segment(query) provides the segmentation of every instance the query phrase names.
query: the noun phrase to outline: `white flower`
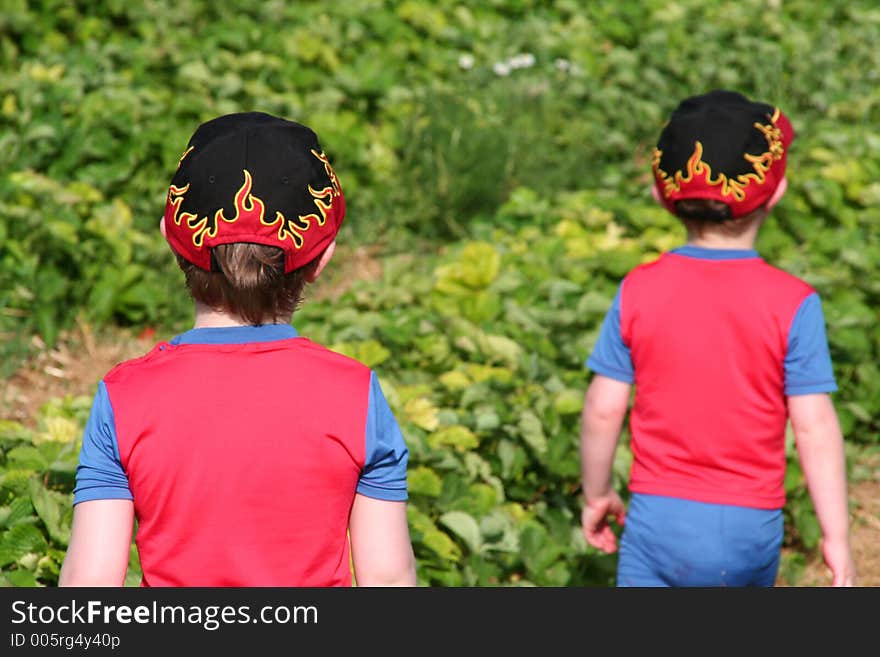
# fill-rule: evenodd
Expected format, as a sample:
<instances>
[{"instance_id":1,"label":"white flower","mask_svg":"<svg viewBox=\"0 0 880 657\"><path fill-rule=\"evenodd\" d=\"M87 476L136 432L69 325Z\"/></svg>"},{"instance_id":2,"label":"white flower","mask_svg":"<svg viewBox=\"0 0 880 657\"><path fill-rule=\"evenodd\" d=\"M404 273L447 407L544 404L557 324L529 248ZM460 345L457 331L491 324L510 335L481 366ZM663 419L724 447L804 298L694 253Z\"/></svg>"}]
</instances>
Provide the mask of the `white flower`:
<instances>
[{"instance_id":1,"label":"white flower","mask_svg":"<svg viewBox=\"0 0 880 657\"><path fill-rule=\"evenodd\" d=\"M508 65L513 69L529 68L535 64L535 58L533 54L529 53L522 53L511 57L508 61Z\"/></svg>"},{"instance_id":2,"label":"white flower","mask_svg":"<svg viewBox=\"0 0 880 657\"><path fill-rule=\"evenodd\" d=\"M506 76L510 74L511 69L507 62L498 62L493 65L493 71L496 75L501 76Z\"/></svg>"},{"instance_id":3,"label":"white flower","mask_svg":"<svg viewBox=\"0 0 880 657\"><path fill-rule=\"evenodd\" d=\"M458 60L458 66L463 70L469 70L473 68L475 61L473 55L467 53L461 55Z\"/></svg>"},{"instance_id":4,"label":"white flower","mask_svg":"<svg viewBox=\"0 0 880 657\"><path fill-rule=\"evenodd\" d=\"M571 69L571 63L569 60L562 58L557 58L554 63L557 70L564 72Z\"/></svg>"}]
</instances>

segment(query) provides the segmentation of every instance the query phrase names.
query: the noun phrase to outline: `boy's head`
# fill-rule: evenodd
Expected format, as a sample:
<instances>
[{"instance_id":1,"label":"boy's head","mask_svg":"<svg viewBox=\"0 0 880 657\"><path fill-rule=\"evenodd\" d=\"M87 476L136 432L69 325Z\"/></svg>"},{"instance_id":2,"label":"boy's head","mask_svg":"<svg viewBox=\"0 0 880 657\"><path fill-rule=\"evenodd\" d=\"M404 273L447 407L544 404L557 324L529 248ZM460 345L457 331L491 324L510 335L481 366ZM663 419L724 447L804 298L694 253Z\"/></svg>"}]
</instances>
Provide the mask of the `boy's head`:
<instances>
[{"instance_id":1,"label":"boy's head","mask_svg":"<svg viewBox=\"0 0 880 657\"><path fill-rule=\"evenodd\" d=\"M254 112L224 115L200 125L185 148L169 190L161 229L186 275L188 287L195 300L209 307L239 316L253 325L287 319L295 309L306 281L313 280L320 263L328 258L345 215L345 202L339 182L313 131L302 125L263 113Z\"/></svg>"},{"instance_id":2,"label":"boy's head","mask_svg":"<svg viewBox=\"0 0 880 657\"><path fill-rule=\"evenodd\" d=\"M706 94L689 97L680 103L661 132L653 157L654 195L662 205L685 222L690 230L705 226L736 229L748 225L753 217L760 216L777 202L786 189L785 169L788 148L794 136L791 124L780 110L770 105L751 101L740 94L732 91L717 90Z\"/></svg>"}]
</instances>

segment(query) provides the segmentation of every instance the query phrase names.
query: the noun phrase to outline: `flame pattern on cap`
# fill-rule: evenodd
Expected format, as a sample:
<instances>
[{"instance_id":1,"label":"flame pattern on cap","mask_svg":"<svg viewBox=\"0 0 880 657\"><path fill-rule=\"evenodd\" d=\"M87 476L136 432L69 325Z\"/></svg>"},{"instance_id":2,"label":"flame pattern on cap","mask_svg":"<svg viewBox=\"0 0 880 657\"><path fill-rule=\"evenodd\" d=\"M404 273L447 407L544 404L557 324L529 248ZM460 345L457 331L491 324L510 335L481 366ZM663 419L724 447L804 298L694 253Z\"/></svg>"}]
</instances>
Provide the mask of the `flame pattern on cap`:
<instances>
[{"instance_id":1,"label":"flame pattern on cap","mask_svg":"<svg viewBox=\"0 0 880 657\"><path fill-rule=\"evenodd\" d=\"M174 209L170 215L171 219L178 226L185 222L186 227L193 231L192 242L197 247L201 247L206 235L212 238L216 237L221 221L228 223L233 223L244 217L262 221L265 210L265 203L251 193L252 185L252 177L249 171L243 169L244 177L244 183L235 194L234 201L235 215L231 218L226 217L222 208L218 209L214 214L201 217L192 213L178 213L185 194L190 187L189 183L182 187L170 185L167 204Z\"/></svg>"},{"instance_id":2,"label":"flame pattern on cap","mask_svg":"<svg viewBox=\"0 0 880 657\"><path fill-rule=\"evenodd\" d=\"M660 168L660 162L664 152L658 148L654 148L652 165L660 189L665 199L669 199L680 192L689 185L700 180L707 186L720 186L721 200L731 201L725 197L731 197L734 202L741 203L747 199L747 189L751 183L762 185L766 182L766 175L776 161L781 160L785 154L784 132L776 125L782 112L776 107L769 124L753 123L754 127L762 133L767 141L767 150L761 154L755 155L744 153L743 158L750 163L755 171L730 177L721 172L713 178L711 166L703 160L703 144L699 141L695 142L694 152L688 160L686 172L679 170L669 174Z\"/></svg>"},{"instance_id":3,"label":"flame pattern on cap","mask_svg":"<svg viewBox=\"0 0 880 657\"><path fill-rule=\"evenodd\" d=\"M302 248L304 241L303 233L309 229L313 221L324 227L328 214L332 208L334 199L342 194L337 176L324 153L312 149L311 153L322 162L331 185L318 190L309 185L308 190L317 208L317 212L288 218L279 210L273 219L267 220L265 216L265 202L258 197L252 194L253 180L250 171L243 169L244 182L235 194L234 201L235 214L230 218L226 217L222 207L215 212L201 217L195 213L179 212L186 193L190 187L189 183L181 187L171 185L168 194L166 215L179 227L182 223L192 231L192 241L194 246L201 248L206 237L216 238L221 222L232 223L244 218L269 227L280 222L277 235L279 242L290 238L296 249ZM184 157L193 149L189 148Z\"/></svg>"},{"instance_id":4,"label":"flame pattern on cap","mask_svg":"<svg viewBox=\"0 0 880 657\"><path fill-rule=\"evenodd\" d=\"M314 213L287 218L282 212L277 211L274 219L267 221L261 216L260 220L263 225L270 226L280 222L277 235L280 242L290 237L296 249L302 248L304 241L303 232L309 229L313 220L320 226L325 226L327 216L332 207L333 199L341 195L341 189L337 176L324 153L311 149L310 151L318 160L322 162L331 184L319 190L315 190L310 184L308 190L318 210L318 214Z\"/></svg>"}]
</instances>

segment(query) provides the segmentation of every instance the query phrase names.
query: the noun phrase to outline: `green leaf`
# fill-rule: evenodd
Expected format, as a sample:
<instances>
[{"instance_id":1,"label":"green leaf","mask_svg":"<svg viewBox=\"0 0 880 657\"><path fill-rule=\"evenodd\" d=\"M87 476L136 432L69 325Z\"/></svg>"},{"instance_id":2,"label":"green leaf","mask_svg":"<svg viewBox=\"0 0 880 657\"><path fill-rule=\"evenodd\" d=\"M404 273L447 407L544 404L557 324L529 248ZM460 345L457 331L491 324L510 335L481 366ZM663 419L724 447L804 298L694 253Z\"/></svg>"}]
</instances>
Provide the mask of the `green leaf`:
<instances>
[{"instance_id":1,"label":"green leaf","mask_svg":"<svg viewBox=\"0 0 880 657\"><path fill-rule=\"evenodd\" d=\"M449 529L464 542L472 553L478 553L482 546L482 537L478 522L470 515L461 511L449 511L441 516L439 520L441 524Z\"/></svg>"},{"instance_id":2,"label":"green leaf","mask_svg":"<svg viewBox=\"0 0 880 657\"><path fill-rule=\"evenodd\" d=\"M518 553L520 548L519 541L519 536L514 523L509 515L500 511L496 511L480 519L480 529L485 540L484 551L496 551L512 553Z\"/></svg>"},{"instance_id":3,"label":"green leaf","mask_svg":"<svg viewBox=\"0 0 880 657\"><path fill-rule=\"evenodd\" d=\"M491 381L509 385L513 380L514 374L512 370L505 368L479 364L477 363L467 363L465 366L466 373L477 383L481 383Z\"/></svg>"},{"instance_id":4,"label":"green leaf","mask_svg":"<svg viewBox=\"0 0 880 657\"><path fill-rule=\"evenodd\" d=\"M36 472L32 470L11 469L0 475L0 499L7 500L14 499L20 497L28 498L29 482Z\"/></svg>"},{"instance_id":5,"label":"green leaf","mask_svg":"<svg viewBox=\"0 0 880 657\"><path fill-rule=\"evenodd\" d=\"M420 466L410 469L407 476L408 489L411 494L419 494L434 497L439 496L442 489L442 480L432 469L426 466Z\"/></svg>"},{"instance_id":6,"label":"green leaf","mask_svg":"<svg viewBox=\"0 0 880 657\"><path fill-rule=\"evenodd\" d=\"M0 527L11 527L17 524L23 519L31 516L34 510L31 501L28 497L19 497L12 500L8 507L3 507L5 514L0 511Z\"/></svg>"},{"instance_id":7,"label":"green leaf","mask_svg":"<svg viewBox=\"0 0 880 657\"><path fill-rule=\"evenodd\" d=\"M43 556L38 560L37 567L34 574L37 579L51 585L57 585L60 569L66 553L50 549L49 553Z\"/></svg>"},{"instance_id":8,"label":"green leaf","mask_svg":"<svg viewBox=\"0 0 880 657\"><path fill-rule=\"evenodd\" d=\"M794 522L798 533L805 547L809 550L815 549L818 545L821 538L821 529L811 505L805 503L796 507L794 514Z\"/></svg>"},{"instance_id":9,"label":"green leaf","mask_svg":"<svg viewBox=\"0 0 880 657\"><path fill-rule=\"evenodd\" d=\"M429 517L415 507L408 505L407 512L408 518L413 537L413 542L417 545L422 545L444 561L457 562L460 558L460 549L450 537L439 529Z\"/></svg>"},{"instance_id":10,"label":"green leaf","mask_svg":"<svg viewBox=\"0 0 880 657\"><path fill-rule=\"evenodd\" d=\"M0 568L15 562L27 553L32 553L42 554L48 549L48 545L42 533L35 527L29 524L19 524L5 531L0 537Z\"/></svg>"},{"instance_id":11,"label":"green leaf","mask_svg":"<svg viewBox=\"0 0 880 657\"><path fill-rule=\"evenodd\" d=\"M499 361L506 364L509 368L516 368L523 351L521 346L515 341L502 335L483 334L478 341L478 346L482 352L486 354L491 361Z\"/></svg>"},{"instance_id":12,"label":"green leaf","mask_svg":"<svg viewBox=\"0 0 880 657\"><path fill-rule=\"evenodd\" d=\"M70 496L61 494L47 489L37 479L32 479L30 483L30 495L34 508L46 527L50 537L59 544L66 547L69 542L72 518L72 508Z\"/></svg>"},{"instance_id":13,"label":"green leaf","mask_svg":"<svg viewBox=\"0 0 880 657\"><path fill-rule=\"evenodd\" d=\"M44 417L42 423L42 431L38 432L34 437L34 443L54 442L59 443L71 443L75 441L81 431L79 424L73 419L65 417ZM41 449L45 456L47 451Z\"/></svg>"},{"instance_id":14,"label":"green leaf","mask_svg":"<svg viewBox=\"0 0 880 657\"><path fill-rule=\"evenodd\" d=\"M497 490L493 486L480 482L469 485L469 494L467 502L466 510L479 517L488 513L499 503L499 495ZM484 475L491 476L488 471Z\"/></svg>"},{"instance_id":15,"label":"green leaf","mask_svg":"<svg viewBox=\"0 0 880 657\"><path fill-rule=\"evenodd\" d=\"M130 550L128 569L125 576L124 585L126 587L139 587L142 579L142 571L139 558L139 554L136 545L132 543Z\"/></svg>"},{"instance_id":16,"label":"green leaf","mask_svg":"<svg viewBox=\"0 0 880 657\"><path fill-rule=\"evenodd\" d=\"M7 420L0 420L0 438L10 440L30 440L31 435L31 431L18 422Z\"/></svg>"},{"instance_id":17,"label":"green leaf","mask_svg":"<svg viewBox=\"0 0 880 657\"><path fill-rule=\"evenodd\" d=\"M455 391L462 390L468 387L471 383L470 378L464 373L458 370L455 370L446 372L439 377L440 383L450 390Z\"/></svg>"},{"instance_id":18,"label":"green leaf","mask_svg":"<svg viewBox=\"0 0 880 657\"><path fill-rule=\"evenodd\" d=\"M26 445L11 449L7 454L7 460L11 466L24 470L34 470L40 472L47 470L50 466L50 462L38 448Z\"/></svg>"},{"instance_id":19,"label":"green leaf","mask_svg":"<svg viewBox=\"0 0 880 657\"><path fill-rule=\"evenodd\" d=\"M476 410L474 416L476 430L482 432L489 432L501 426L501 421L499 416L492 408L482 408Z\"/></svg>"},{"instance_id":20,"label":"green leaf","mask_svg":"<svg viewBox=\"0 0 880 657\"><path fill-rule=\"evenodd\" d=\"M543 455L547 450L547 439L540 420L531 410L524 410L520 413L518 426L520 434L525 442L539 455Z\"/></svg>"},{"instance_id":21,"label":"green leaf","mask_svg":"<svg viewBox=\"0 0 880 657\"><path fill-rule=\"evenodd\" d=\"M797 552L785 552L781 556L779 571L779 577L790 586L798 586L806 570L806 557L803 553Z\"/></svg>"},{"instance_id":22,"label":"green leaf","mask_svg":"<svg viewBox=\"0 0 880 657\"><path fill-rule=\"evenodd\" d=\"M553 403L555 410L562 415L572 415L581 413L583 405L583 393L577 390L567 388L555 394Z\"/></svg>"},{"instance_id":23,"label":"green leaf","mask_svg":"<svg viewBox=\"0 0 880 657\"><path fill-rule=\"evenodd\" d=\"M508 481L513 481L519 478L522 474L528 462L528 457L525 449L508 440L501 440L498 445L498 456L502 465L502 477Z\"/></svg>"},{"instance_id":24,"label":"green leaf","mask_svg":"<svg viewBox=\"0 0 880 657\"><path fill-rule=\"evenodd\" d=\"M428 437L428 443L431 448L436 449L451 448L457 451L464 451L478 447L479 443L479 438L467 427L460 425L453 425L451 426L443 427L432 433Z\"/></svg>"},{"instance_id":25,"label":"green leaf","mask_svg":"<svg viewBox=\"0 0 880 657\"><path fill-rule=\"evenodd\" d=\"M5 573L7 578L13 587L35 587L39 586L34 573L28 570L19 568Z\"/></svg>"},{"instance_id":26,"label":"green leaf","mask_svg":"<svg viewBox=\"0 0 880 657\"><path fill-rule=\"evenodd\" d=\"M374 368L384 362L391 356L391 352L379 342L373 339L354 343L337 343L330 346L330 349L348 356L360 362L370 368Z\"/></svg>"},{"instance_id":27,"label":"green leaf","mask_svg":"<svg viewBox=\"0 0 880 657\"><path fill-rule=\"evenodd\" d=\"M784 481L784 488L786 493L790 495L804 487L805 482L801 468L798 462L789 461L786 470Z\"/></svg>"},{"instance_id":28,"label":"green leaf","mask_svg":"<svg viewBox=\"0 0 880 657\"><path fill-rule=\"evenodd\" d=\"M500 267L501 259L499 254L493 245L483 242L471 242L466 244L461 253L458 262L438 268L436 289L442 292L458 295L462 293L464 289L479 290L488 287L497 277Z\"/></svg>"},{"instance_id":29,"label":"green leaf","mask_svg":"<svg viewBox=\"0 0 880 657\"><path fill-rule=\"evenodd\" d=\"M427 398L415 398L408 401L404 407L404 413L407 419L417 426L429 431L436 429L439 424L438 413L438 409Z\"/></svg>"}]
</instances>

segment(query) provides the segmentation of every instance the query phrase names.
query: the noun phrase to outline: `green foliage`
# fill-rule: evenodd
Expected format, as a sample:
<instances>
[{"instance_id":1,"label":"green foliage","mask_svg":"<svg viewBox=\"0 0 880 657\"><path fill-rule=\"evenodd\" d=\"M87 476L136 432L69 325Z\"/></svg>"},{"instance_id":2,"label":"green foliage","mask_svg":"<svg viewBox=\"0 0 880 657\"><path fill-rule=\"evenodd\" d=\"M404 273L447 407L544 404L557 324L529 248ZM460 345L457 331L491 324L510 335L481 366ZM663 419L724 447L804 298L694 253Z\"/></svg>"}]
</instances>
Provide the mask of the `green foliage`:
<instances>
[{"instance_id":1,"label":"green foliage","mask_svg":"<svg viewBox=\"0 0 880 657\"><path fill-rule=\"evenodd\" d=\"M187 139L198 123L222 113L255 109L277 113L315 127L338 170L350 201L343 239L406 241L410 232L430 239L468 236L471 224L491 218L515 226L541 214L497 213L523 187L549 199L561 191L605 189L626 203L645 199L650 147L665 117L680 97L722 85L783 106L800 136L791 154L792 199L783 211L785 234L797 243L809 238L828 257L829 269L813 275L861 282L850 304L867 321L877 320L865 290L876 296L878 283L862 275L877 264L878 142L862 128L878 121L878 90L867 72L879 67L880 12L867 0L836 6L811 1L707 3L700 0L632 2L427 2L423 0L351 0L328 11L323 3L166 1L149 3L8 1L0 18L0 330L3 373L14 367L30 333L39 332L48 345L78 314L93 322L181 327L189 311L178 274L156 229L170 176ZM839 327L839 339L865 348L860 326ZM492 312L491 299L472 300L473 313ZM621 259L607 266L622 271Z\"/></svg>"},{"instance_id":2,"label":"green foliage","mask_svg":"<svg viewBox=\"0 0 880 657\"><path fill-rule=\"evenodd\" d=\"M648 0L644 2L355 0L335 4L186 0L140 3L7 0L0 15L0 371L12 371L34 332L49 344L78 317L94 323L182 329L191 312L180 274L156 229L173 169L195 125L221 113L254 109L276 113L315 127L341 178L350 211L340 241L384 245L382 280L358 284L338 301L308 302L295 321L303 334L376 367L412 453L410 523L422 583L437 585L606 585L613 582L614 560L586 547L579 531L577 432L586 374L583 366L620 279L630 268L682 242L683 229L651 200L648 190L651 146L666 115L683 96L725 86L778 105L790 116L798 135L789 154L789 192L763 228L757 246L768 261L808 280L822 296L838 384L838 409L846 437L857 445L880 443L880 280L880 139L866 128L879 122L880 90L871 72L880 69L880 13L873 2ZM0 421L0 575L6 584L51 586L56 580L70 526L69 504L79 439L89 400L66 399L43 408L37 429ZM790 445L786 543L803 552L815 549L818 528ZM625 437L613 470L621 491L631 458ZM138 567L133 553L129 583L137 583ZM803 561L797 554L785 563L794 572Z\"/></svg>"},{"instance_id":3,"label":"green foliage","mask_svg":"<svg viewBox=\"0 0 880 657\"><path fill-rule=\"evenodd\" d=\"M27 586L56 586L70 536L72 516L72 491L82 431L91 400L83 396L51 400L41 409L38 427L32 431L15 422L0 421L0 585ZM139 585L140 573L137 555L133 552L126 585Z\"/></svg>"}]
</instances>

